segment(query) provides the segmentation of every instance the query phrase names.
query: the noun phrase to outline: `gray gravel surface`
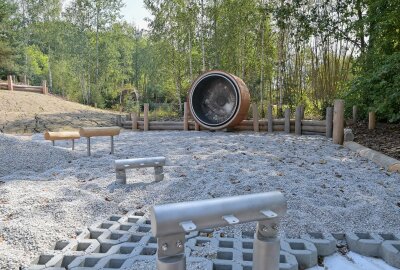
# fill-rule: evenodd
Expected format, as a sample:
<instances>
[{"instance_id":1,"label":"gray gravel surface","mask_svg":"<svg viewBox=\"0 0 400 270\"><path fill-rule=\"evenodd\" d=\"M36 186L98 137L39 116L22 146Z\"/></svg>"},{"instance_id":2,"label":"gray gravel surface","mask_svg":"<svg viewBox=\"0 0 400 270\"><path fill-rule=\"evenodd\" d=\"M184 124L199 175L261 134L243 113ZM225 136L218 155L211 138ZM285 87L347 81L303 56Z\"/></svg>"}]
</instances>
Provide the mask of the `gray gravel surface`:
<instances>
[{"instance_id":1,"label":"gray gravel surface","mask_svg":"<svg viewBox=\"0 0 400 270\"><path fill-rule=\"evenodd\" d=\"M124 132L115 139L117 153L113 156L108 154L110 147L108 137L92 139L92 157L86 157L86 141L82 138L76 145L76 151L70 151L70 142L58 142L55 148L38 134L31 137L0 135L0 269L16 269L20 266L26 266L43 251L50 249L56 241L75 237L75 231L113 214L123 214L132 209L148 212L151 205L165 203L279 190L284 193L288 201L288 214L282 221L281 231L289 237L297 236L306 231L339 232L352 231L385 232L400 233L400 175L387 173L376 165L322 137L314 136L297 137L285 134L201 132ZM127 170L128 185L115 185L114 159L157 156L167 156L168 164L164 169L166 174L164 181L154 184L153 169ZM241 235L241 230L254 231L254 223L230 228L221 229L228 235Z\"/></svg>"}]
</instances>

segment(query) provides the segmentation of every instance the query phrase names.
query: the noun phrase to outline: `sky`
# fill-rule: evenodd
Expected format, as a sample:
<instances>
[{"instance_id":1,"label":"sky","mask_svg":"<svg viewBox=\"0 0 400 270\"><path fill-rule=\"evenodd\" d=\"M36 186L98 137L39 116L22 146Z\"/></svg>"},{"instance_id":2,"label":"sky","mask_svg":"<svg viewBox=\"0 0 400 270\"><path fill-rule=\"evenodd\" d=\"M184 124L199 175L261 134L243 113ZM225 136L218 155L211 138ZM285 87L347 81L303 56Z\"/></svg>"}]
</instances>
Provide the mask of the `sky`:
<instances>
[{"instance_id":1,"label":"sky","mask_svg":"<svg viewBox=\"0 0 400 270\"><path fill-rule=\"evenodd\" d=\"M151 17L149 12L145 9L144 4L142 0L122 0L125 4L125 6L122 10L122 14L127 21L131 23L132 22L134 22L137 27L141 28L147 29L147 23L144 19L147 17Z\"/></svg>"}]
</instances>

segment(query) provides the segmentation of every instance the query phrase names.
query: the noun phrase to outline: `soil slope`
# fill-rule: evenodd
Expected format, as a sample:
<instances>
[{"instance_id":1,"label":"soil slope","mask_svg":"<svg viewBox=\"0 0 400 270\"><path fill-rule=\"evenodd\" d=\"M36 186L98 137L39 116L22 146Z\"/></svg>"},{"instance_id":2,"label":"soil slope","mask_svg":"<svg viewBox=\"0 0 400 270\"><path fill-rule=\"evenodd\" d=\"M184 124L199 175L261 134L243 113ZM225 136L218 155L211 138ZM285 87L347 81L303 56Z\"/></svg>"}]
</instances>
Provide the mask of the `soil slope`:
<instances>
[{"instance_id":1,"label":"soil slope","mask_svg":"<svg viewBox=\"0 0 400 270\"><path fill-rule=\"evenodd\" d=\"M102 110L76 103L67 101L55 96L49 95L44 95L32 93L20 92L0 91L0 133L25 133L42 132L46 130L53 131L75 129L84 126L106 126L115 125L115 113L110 111Z\"/></svg>"}]
</instances>

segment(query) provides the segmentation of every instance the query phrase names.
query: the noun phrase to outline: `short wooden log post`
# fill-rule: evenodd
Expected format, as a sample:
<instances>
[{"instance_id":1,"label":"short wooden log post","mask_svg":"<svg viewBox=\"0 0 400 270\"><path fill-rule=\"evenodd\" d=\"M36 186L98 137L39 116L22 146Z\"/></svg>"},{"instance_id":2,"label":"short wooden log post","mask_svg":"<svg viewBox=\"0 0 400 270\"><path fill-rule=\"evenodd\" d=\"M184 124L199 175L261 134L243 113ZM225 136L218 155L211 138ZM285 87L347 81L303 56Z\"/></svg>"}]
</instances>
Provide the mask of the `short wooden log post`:
<instances>
[{"instance_id":1,"label":"short wooden log post","mask_svg":"<svg viewBox=\"0 0 400 270\"><path fill-rule=\"evenodd\" d=\"M188 131L189 130L189 126L188 117L189 117L188 112L189 108L188 107L188 103L186 102L184 102L184 116L183 127L184 131Z\"/></svg>"},{"instance_id":2,"label":"short wooden log post","mask_svg":"<svg viewBox=\"0 0 400 270\"><path fill-rule=\"evenodd\" d=\"M357 107L355 104L353 107L353 124L357 123Z\"/></svg>"},{"instance_id":3,"label":"short wooden log post","mask_svg":"<svg viewBox=\"0 0 400 270\"><path fill-rule=\"evenodd\" d=\"M297 135L301 135L302 131L301 132L301 128L302 122L301 124L302 116L302 110L301 106L297 106L296 108L295 121L295 134Z\"/></svg>"},{"instance_id":4,"label":"short wooden log post","mask_svg":"<svg viewBox=\"0 0 400 270\"><path fill-rule=\"evenodd\" d=\"M13 87L13 82L12 75L8 75L7 77L8 83L8 90L12 91L14 90Z\"/></svg>"},{"instance_id":5,"label":"short wooden log post","mask_svg":"<svg viewBox=\"0 0 400 270\"><path fill-rule=\"evenodd\" d=\"M342 145L344 140L344 100L335 100L334 104L333 123L333 143Z\"/></svg>"},{"instance_id":6,"label":"short wooden log post","mask_svg":"<svg viewBox=\"0 0 400 270\"><path fill-rule=\"evenodd\" d=\"M286 108L285 111L285 115L284 130L285 133L290 133L290 108Z\"/></svg>"},{"instance_id":7,"label":"short wooden log post","mask_svg":"<svg viewBox=\"0 0 400 270\"><path fill-rule=\"evenodd\" d=\"M369 116L368 129L370 130L374 130L376 127L376 113L372 111L373 112L369 112Z\"/></svg>"},{"instance_id":8,"label":"short wooden log post","mask_svg":"<svg viewBox=\"0 0 400 270\"><path fill-rule=\"evenodd\" d=\"M149 104L147 103L145 104L144 105L144 131L148 131L149 129L149 119L148 115L149 113Z\"/></svg>"},{"instance_id":9,"label":"short wooden log post","mask_svg":"<svg viewBox=\"0 0 400 270\"><path fill-rule=\"evenodd\" d=\"M328 138L332 138L333 126L333 108L331 107L327 107L326 110L326 137Z\"/></svg>"},{"instance_id":10,"label":"short wooden log post","mask_svg":"<svg viewBox=\"0 0 400 270\"><path fill-rule=\"evenodd\" d=\"M304 120L305 114L305 106L303 105L299 106L301 107L301 119Z\"/></svg>"},{"instance_id":11,"label":"short wooden log post","mask_svg":"<svg viewBox=\"0 0 400 270\"><path fill-rule=\"evenodd\" d=\"M46 95L48 94L47 82L48 81L44 80L42 82L42 93Z\"/></svg>"},{"instance_id":12,"label":"short wooden log post","mask_svg":"<svg viewBox=\"0 0 400 270\"><path fill-rule=\"evenodd\" d=\"M254 132L259 132L259 121L258 108L256 103L253 103L252 106L253 122L253 128Z\"/></svg>"},{"instance_id":13,"label":"short wooden log post","mask_svg":"<svg viewBox=\"0 0 400 270\"><path fill-rule=\"evenodd\" d=\"M269 105L268 106L267 113L268 121L268 125L267 123L268 128L268 132L271 133L273 132L273 113L272 115L273 108L271 104Z\"/></svg>"},{"instance_id":14,"label":"short wooden log post","mask_svg":"<svg viewBox=\"0 0 400 270\"><path fill-rule=\"evenodd\" d=\"M195 131L200 131L200 126L196 121L195 124Z\"/></svg>"},{"instance_id":15,"label":"short wooden log post","mask_svg":"<svg viewBox=\"0 0 400 270\"><path fill-rule=\"evenodd\" d=\"M133 131L137 131L138 129L138 117L137 112L136 114L135 112L131 114L132 122L132 129Z\"/></svg>"}]
</instances>

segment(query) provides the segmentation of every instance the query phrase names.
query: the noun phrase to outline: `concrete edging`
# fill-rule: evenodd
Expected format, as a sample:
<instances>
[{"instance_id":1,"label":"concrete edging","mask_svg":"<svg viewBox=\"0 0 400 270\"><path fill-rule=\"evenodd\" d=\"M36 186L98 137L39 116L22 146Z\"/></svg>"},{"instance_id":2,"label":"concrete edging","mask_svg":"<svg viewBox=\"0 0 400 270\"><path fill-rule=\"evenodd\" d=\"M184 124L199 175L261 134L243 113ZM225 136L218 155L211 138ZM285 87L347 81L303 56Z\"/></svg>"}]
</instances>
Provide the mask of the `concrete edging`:
<instances>
[{"instance_id":1,"label":"concrete edging","mask_svg":"<svg viewBox=\"0 0 400 270\"><path fill-rule=\"evenodd\" d=\"M355 142L350 141L348 142L344 142L344 146L353 151L357 153L362 157L364 157L383 167L390 172L396 172L400 173L400 161L396 159L390 157L377 151L371 149L361 145Z\"/></svg>"}]
</instances>

